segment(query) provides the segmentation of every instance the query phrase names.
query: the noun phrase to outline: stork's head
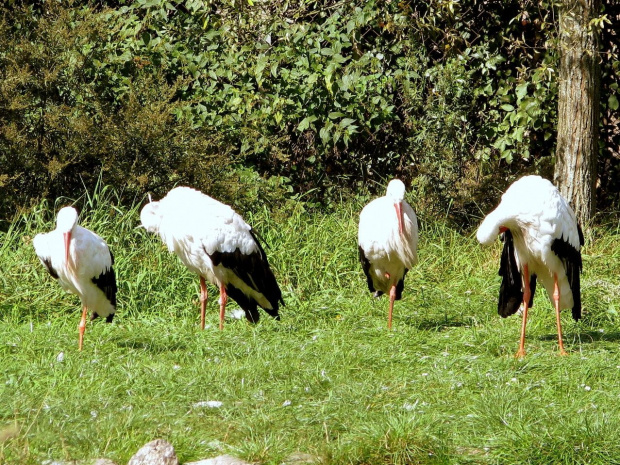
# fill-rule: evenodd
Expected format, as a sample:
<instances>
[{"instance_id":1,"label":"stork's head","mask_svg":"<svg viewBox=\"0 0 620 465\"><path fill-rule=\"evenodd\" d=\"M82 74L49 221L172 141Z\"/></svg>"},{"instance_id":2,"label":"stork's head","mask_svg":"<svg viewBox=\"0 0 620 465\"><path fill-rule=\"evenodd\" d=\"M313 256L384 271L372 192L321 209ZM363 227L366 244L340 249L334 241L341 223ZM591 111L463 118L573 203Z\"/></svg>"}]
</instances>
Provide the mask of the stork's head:
<instances>
[{"instance_id":1,"label":"stork's head","mask_svg":"<svg viewBox=\"0 0 620 465\"><path fill-rule=\"evenodd\" d=\"M158 233L161 220L161 214L159 211L160 203L152 201L149 194L149 203L144 206L141 212L140 217L142 226L149 232L154 233Z\"/></svg>"},{"instance_id":2,"label":"stork's head","mask_svg":"<svg viewBox=\"0 0 620 465\"><path fill-rule=\"evenodd\" d=\"M388 183L387 189L386 196L394 200L394 202L402 202L404 199L406 189L404 184L401 180L397 179L393 179Z\"/></svg>"},{"instance_id":3,"label":"stork's head","mask_svg":"<svg viewBox=\"0 0 620 465\"><path fill-rule=\"evenodd\" d=\"M393 201L398 221L398 225L399 233L402 234L403 232L403 221L402 202L404 201L405 191L405 186L403 182L397 179L392 179L389 183L387 187L386 197Z\"/></svg>"},{"instance_id":4,"label":"stork's head","mask_svg":"<svg viewBox=\"0 0 620 465\"><path fill-rule=\"evenodd\" d=\"M78 221L78 214L75 208L68 206L63 208L57 213L56 225L56 229L63 234L65 254L65 263L69 264L70 248L70 244L73 230Z\"/></svg>"},{"instance_id":5,"label":"stork's head","mask_svg":"<svg viewBox=\"0 0 620 465\"><path fill-rule=\"evenodd\" d=\"M491 245L496 239L498 235L501 235L507 231L514 223L514 219L511 214L507 213L498 207L486 217L479 227L476 236L479 242L484 245Z\"/></svg>"}]
</instances>

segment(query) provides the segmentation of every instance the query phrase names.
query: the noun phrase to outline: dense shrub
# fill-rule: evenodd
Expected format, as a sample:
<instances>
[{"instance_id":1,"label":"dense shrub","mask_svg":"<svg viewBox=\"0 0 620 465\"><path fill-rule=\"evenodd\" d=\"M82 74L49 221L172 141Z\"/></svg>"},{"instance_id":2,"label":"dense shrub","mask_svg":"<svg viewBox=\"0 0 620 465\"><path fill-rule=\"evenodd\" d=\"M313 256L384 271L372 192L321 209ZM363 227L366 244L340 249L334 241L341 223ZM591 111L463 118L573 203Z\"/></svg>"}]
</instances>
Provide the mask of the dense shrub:
<instances>
[{"instance_id":1,"label":"dense shrub","mask_svg":"<svg viewBox=\"0 0 620 465\"><path fill-rule=\"evenodd\" d=\"M211 185L218 176L221 181L231 181L222 167L233 160L221 147L219 135L208 127L192 128L188 122L175 118L174 111L180 104L175 98L180 82L167 82L158 68L145 72L136 66L128 73L127 86L122 93L109 82L103 82L93 75L96 59L92 51L96 43L105 43L108 25L102 22L104 15L90 15L88 10L62 8L59 4L52 4L44 11L34 14L26 7L1 23L0 36L4 38L3 50L11 50L1 56L3 74L0 86L0 97L5 110L0 117L0 160L2 164L2 196L0 203L3 215L8 215L14 207L24 205L41 196L77 195L86 188L91 189L101 177L108 183L123 187L129 194L142 194L147 190L160 191L181 180L199 185Z\"/></svg>"},{"instance_id":2,"label":"dense shrub","mask_svg":"<svg viewBox=\"0 0 620 465\"><path fill-rule=\"evenodd\" d=\"M554 6L546 1L465 0L458 2L337 1L333 0L295 2L171 0L103 1L92 2L17 2L1 11L0 38L0 185L6 194L0 200L0 218L9 216L12 208L43 196L75 195L99 180L124 187L129 195L161 194L176 183L190 184L245 207L257 202L275 202L288 191L309 200L327 203L332 198L382 186L384 177L400 176L412 184L419 207L429 214L453 214L462 220L489 208L496 196L489 196L489 188L503 188L515 174L534 171L549 175L553 162L557 100ZM616 138L617 48L607 27L604 84L609 100L606 117L607 143ZM602 151L601 165L608 166L600 179L604 196L616 190L617 151ZM612 18L618 8L608 3L606 12Z\"/></svg>"},{"instance_id":3,"label":"dense shrub","mask_svg":"<svg viewBox=\"0 0 620 465\"><path fill-rule=\"evenodd\" d=\"M599 161L599 176L598 205L600 209L618 209L620 205L620 117L619 111L620 92L618 87L620 80L620 66L619 51L620 39L617 25L620 24L620 2L608 0L604 2L604 18L601 45L602 73L602 124L601 151Z\"/></svg>"}]
</instances>

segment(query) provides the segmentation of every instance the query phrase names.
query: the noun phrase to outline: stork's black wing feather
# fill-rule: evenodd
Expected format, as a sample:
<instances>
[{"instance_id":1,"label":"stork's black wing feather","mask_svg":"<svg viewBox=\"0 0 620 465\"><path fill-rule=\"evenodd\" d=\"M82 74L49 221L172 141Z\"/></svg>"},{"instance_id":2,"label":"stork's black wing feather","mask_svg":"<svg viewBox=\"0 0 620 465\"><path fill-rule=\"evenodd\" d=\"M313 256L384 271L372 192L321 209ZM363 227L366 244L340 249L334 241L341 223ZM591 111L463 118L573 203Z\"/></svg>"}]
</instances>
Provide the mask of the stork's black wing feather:
<instances>
[{"instance_id":1,"label":"stork's black wing feather","mask_svg":"<svg viewBox=\"0 0 620 465\"><path fill-rule=\"evenodd\" d=\"M228 296L235 300L244 311L245 313L246 319L252 323L256 323L260 320L260 315L257 308L257 302L253 299L246 295L240 290L231 284L227 284L226 289ZM277 311L269 310L265 311L277 320L281 320Z\"/></svg>"},{"instance_id":2,"label":"stork's black wing feather","mask_svg":"<svg viewBox=\"0 0 620 465\"><path fill-rule=\"evenodd\" d=\"M111 267L105 271L97 277L93 277L92 282L104 293L106 297L115 308L116 304L116 300L117 286L115 277L115 273L113 267Z\"/></svg>"},{"instance_id":3,"label":"stork's black wing feather","mask_svg":"<svg viewBox=\"0 0 620 465\"><path fill-rule=\"evenodd\" d=\"M402 293L404 289L404 280L408 271L409 271L406 267L403 276L399 281L396 286L396 291L395 300L401 300L402 296Z\"/></svg>"},{"instance_id":4,"label":"stork's black wing feather","mask_svg":"<svg viewBox=\"0 0 620 465\"><path fill-rule=\"evenodd\" d=\"M46 268L48 272L54 279L58 279L59 278L58 274L54 268L52 266L50 257L39 257L41 261Z\"/></svg>"},{"instance_id":5,"label":"stork's black wing feather","mask_svg":"<svg viewBox=\"0 0 620 465\"><path fill-rule=\"evenodd\" d=\"M579 250L562 237L561 239L555 239L551 245L551 249L563 262L569 284L573 297L574 304L572 310L572 316L577 322L581 317L581 311L580 278L580 274L582 270L582 258ZM580 226L577 224L578 228L580 245L583 245L584 241L583 234Z\"/></svg>"},{"instance_id":6,"label":"stork's black wing feather","mask_svg":"<svg viewBox=\"0 0 620 465\"><path fill-rule=\"evenodd\" d=\"M269 265L266 254L254 232L249 231L257 245L257 251L251 254L243 254L238 248L231 252L222 252L218 251L208 254L215 266L221 265L229 269L248 286L264 295L271 305L272 309L263 309L269 314L279 320L278 310L280 304L284 305L282 294L275 277ZM228 293L244 310L249 321L258 321L257 303L234 286L228 284L226 288Z\"/></svg>"},{"instance_id":7,"label":"stork's black wing feather","mask_svg":"<svg viewBox=\"0 0 620 465\"><path fill-rule=\"evenodd\" d=\"M92 282L104 293L106 297L115 308L116 306L116 302L117 286L115 274L113 267L114 266L110 266L107 270L105 270L98 276L92 278ZM110 250L111 262L113 265L114 262L114 256Z\"/></svg>"},{"instance_id":8,"label":"stork's black wing feather","mask_svg":"<svg viewBox=\"0 0 620 465\"><path fill-rule=\"evenodd\" d=\"M516 260L514 242L511 231L509 229L503 233L502 238L504 245L501 256L500 267L498 274L503 278L500 287L498 303L498 314L505 318L517 312L523 300L522 279ZM533 300L536 284L536 277L534 274L530 280L531 293L529 307L533 306Z\"/></svg>"},{"instance_id":9,"label":"stork's black wing feather","mask_svg":"<svg viewBox=\"0 0 620 465\"><path fill-rule=\"evenodd\" d=\"M371 266L369 261L366 257L363 248L360 246L358 246L358 250L359 260L367 280L367 284L370 292L373 293L376 291L374 287L370 272L370 268Z\"/></svg>"}]
</instances>

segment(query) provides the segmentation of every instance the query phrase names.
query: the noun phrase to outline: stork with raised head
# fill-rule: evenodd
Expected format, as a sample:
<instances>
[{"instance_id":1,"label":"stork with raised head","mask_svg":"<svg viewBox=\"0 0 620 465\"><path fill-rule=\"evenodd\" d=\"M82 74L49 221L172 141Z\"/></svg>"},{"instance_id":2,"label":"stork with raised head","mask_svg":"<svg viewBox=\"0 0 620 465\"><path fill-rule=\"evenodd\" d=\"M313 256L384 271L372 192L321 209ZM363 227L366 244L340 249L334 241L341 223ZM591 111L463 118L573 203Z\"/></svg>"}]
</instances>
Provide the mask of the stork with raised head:
<instances>
[{"instance_id":1,"label":"stork with raised head","mask_svg":"<svg viewBox=\"0 0 620 465\"><path fill-rule=\"evenodd\" d=\"M79 327L79 350L82 350L87 315L89 308L92 312L92 319L104 316L108 323L112 322L116 309L116 298L117 288L115 274L113 268L114 258L105 241L95 233L78 225L78 214L74 207L64 207L58 212L55 229L48 233L37 234L33 240L33 245L38 257L51 276L57 280L63 289L79 296L82 306L82 315Z\"/></svg>"},{"instance_id":2,"label":"stork with raised head","mask_svg":"<svg viewBox=\"0 0 620 465\"><path fill-rule=\"evenodd\" d=\"M477 232L477 240L484 245L491 245L499 234L504 242L499 273L502 278L499 295L498 312L503 318L516 313L523 302L523 317L520 344L516 356L523 357L528 309L532 307L537 278L543 284L555 309L560 355L567 355L563 345L560 314L561 309L572 309L572 316L577 322L581 317L580 275L582 268L581 247L584 243L583 233L569 204L551 182L538 176L525 176L513 183L503 195L499 206L484 219Z\"/></svg>"},{"instance_id":3,"label":"stork with raised head","mask_svg":"<svg viewBox=\"0 0 620 465\"><path fill-rule=\"evenodd\" d=\"M366 277L369 290L377 297L385 293L389 295L388 328L391 329L394 300L401 300L404 287L404 278L409 269L417 263L417 250L418 236L417 219L414 211L404 199L405 193L405 186L402 181L395 179L388 184L386 195L382 197L375 199L366 205L360 214L358 237L359 258Z\"/></svg>"},{"instance_id":4,"label":"stork with raised head","mask_svg":"<svg viewBox=\"0 0 620 465\"><path fill-rule=\"evenodd\" d=\"M206 280L217 286L220 293L220 331L223 327L227 298L232 297L244 311L246 318L253 323L257 323L260 317L257 306L279 321L279 305L284 303L281 292L267 259L265 252L252 228L230 207L198 191L188 187L173 188L162 200L145 204L140 216L142 225L148 232L157 233L170 251L177 255L187 268L200 276L201 329L204 329L207 298Z\"/></svg>"}]
</instances>

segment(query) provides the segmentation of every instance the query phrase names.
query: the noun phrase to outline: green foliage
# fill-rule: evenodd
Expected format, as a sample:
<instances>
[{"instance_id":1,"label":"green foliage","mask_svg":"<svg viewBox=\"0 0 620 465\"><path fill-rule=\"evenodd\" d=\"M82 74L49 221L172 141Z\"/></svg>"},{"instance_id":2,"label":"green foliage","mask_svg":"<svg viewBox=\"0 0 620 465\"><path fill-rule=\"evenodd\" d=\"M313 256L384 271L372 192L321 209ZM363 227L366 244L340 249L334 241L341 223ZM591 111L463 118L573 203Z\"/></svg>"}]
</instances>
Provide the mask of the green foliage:
<instances>
[{"instance_id":1,"label":"green foliage","mask_svg":"<svg viewBox=\"0 0 620 465\"><path fill-rule=\"evenodd\" d=\"M175 114L195 126L216 126L245 161L263 173L284 175L298 192L325 186L314 195L333 195L333 186L344 184L354 186L370 177L399 175L410 178L422 176L429 191L428 201L436 211L446 211L448 204L460 211L475 194L471 189L471 170L479 161L499 156L508 162L549 154L537 140L547 140L555 115L548 102L555 98L553 83L546 82L548 62L537 73L517 63L531 44L519 42L515 37L524 31L510 22L509 31L515 44L510 63L502 54L507 43L489 38L495 30L501 30L494 21L520 13L515 3L505 7L498 3L495 9L474 21L478 6L430 3L424 12L405 3L366 2L289 5L283 2L266 5L218 4L218 10L202 3L176 4L161 2L135 3L121 10L125 22L142 25L142 55L149 62L158 62L173 76L183 75L182 97L190 102ZM530 75L535 75L530 95L524 95ZM477 28L478 39L469 41L470 28ZM169 29L184 30L184 35L172 36ZM514 112L507 114L508 105L516 105ZM550 54L538 54L553 62ZM538 47L540 37L531 40ZM545 24L537 26L537 32L545 28ZM157 48L168 51L164 57ZM446 53L436 53L437 46Z\"/></svg>"},{"instance_id":2,"label":"green foliage","mask_svg":"<svg viewBox=\"0 0 620 465\"><path fill-rule=\"evenodd\" d=\"M298 194L326 205L335 198L384 184L382 180L398 175L423 191L424 209L434 216L454 214L461 225L489 206L488 188L503 188L516 173L536 171L549 176L554 149L557 99L556 4L544 0L533 2L520 0L400 2L362 1L249 2L186 0L153 0L85 2L76 1L23 5L2 9L0 40L0 115L0 185L7 193L0 201L0 217L9 218L16 207L93 187L100 178L139 196L150 190L160 194L178 183L193 185L242 206L257 205L263 198L276 203ZM617 49L611 38L605 47L604 84L607 113L602 191L614 192L617 154L613 150L617 121ZM594 25L608 35L616 7L610 4Z\"/></svg>"},{"instance_id":3,"label":"green foliage","mask_svg":"<svg viewBox=\"0 0 620 465\"><path fill-rule=\"evenodd\" d=\"M410 60L397 68L395 59L411 51L415 44L402 34L390 34L380 25L383 14L392 14L402 24L406 19L395 6L380 6L373 2L336 3L323 10L313 3L292 7L284 3L252 5L222 3L215 12L210 6L178 8L168 16L162 11L170 5L163 2L149 2L148 12L140 3L126 9L133 14L162 18L162 22L149 24L148 36L165 34L171 22L187 31L182 37L165 36L167 53L165 67L174 75L182 74L188 81L181 95L190 102L176 115L196 126L216 126L249 164L271 174L282 174L289 177L298 190L315 187L327 176L349 176L357 178L378 163L388 162L382 169L385 173L399 163L404 139L398 130L402 122L395 105L400 88L418 76L423 62Z\"/></svg>"},{"instance_id":4,"label":"green foliage","mask_svg":"<svg viewBox=\"0 0 620 465\"><path fill-rule=\"evenodd\" d=\"M616 18L616 24L620 14L620 3L609 0L603 1L604 11L600 18L601 36L601 62L602 85L601 93L602 121L601 153L599 158L598 169L600 186L597 201L598 208L602 210L616 208L620 203L620 118L618 110L618 103L620 96L618 85L620 81L620 62L617 33L614 27L609 24L609 18Z\"/></svg>"},{"instance_id":5,"label":"green foliage","mask_svg":"<svg viewBox=\"0 0 620 465\"><path fill-rule=\"evenodd\" d=\"M186 121L175 118L175 112L185 104L177 96L183 83L178 76L170 81L161 68L147 66L123 47L132 41L115 40L129 35L127 22L119 26L120 14L108 10L95 14L89 9L50 4L39 17L27 7L16 8L10 18L0 22L2 49L12 52L0 55L1 72L0 101L9 111L0 113L0 183L3 189L0 205L1 217L11 217L16 206L25 206L41 196L56 198L69 193L78 193L86 186L91 190L100 179L117 186L123 186L127 194L141 196L148 190L160 195L177 183L184 182L207 190L229 201L240 179L227 168L235 160L222 135L208 127L195 127Z\"/></svg>"}]
</instances>

